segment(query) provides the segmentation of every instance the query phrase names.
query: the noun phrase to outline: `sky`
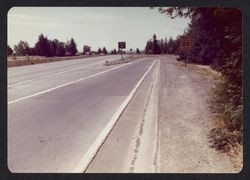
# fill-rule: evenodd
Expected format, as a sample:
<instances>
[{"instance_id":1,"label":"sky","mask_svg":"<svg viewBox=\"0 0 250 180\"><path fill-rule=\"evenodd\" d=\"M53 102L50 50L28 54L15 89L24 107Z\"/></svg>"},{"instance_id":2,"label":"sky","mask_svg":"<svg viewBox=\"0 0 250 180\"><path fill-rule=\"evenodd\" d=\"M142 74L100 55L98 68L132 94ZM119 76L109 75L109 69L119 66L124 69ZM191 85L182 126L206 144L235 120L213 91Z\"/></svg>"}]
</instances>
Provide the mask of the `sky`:
<instances>
[{"instance_id":1,"label":"sky","mask_svg":"<svg viewBox=\"0 0 250 180\"><path fill-rule=\"evenodd\" d=\"M78 51L82 51L83 45L87 45L91 46L91 50L96 50L105 46L107 50L110 50L116 48L119 41L126 41L126 50L131 49L135 50L137 48L144 50L147 41L156 33L158 39L171 37L175 39L178 35L182 34L187 27L191 19L182 18L172 19L158 12L157 8L151 9L148 7L12 7L8 13L8 44L13 48L20 40L27 41L32 48L38 40L38 36L42 33L52 40L55 39L65 42L71 38L74 38L76 42Z\"/></svg>"}]
</instances>

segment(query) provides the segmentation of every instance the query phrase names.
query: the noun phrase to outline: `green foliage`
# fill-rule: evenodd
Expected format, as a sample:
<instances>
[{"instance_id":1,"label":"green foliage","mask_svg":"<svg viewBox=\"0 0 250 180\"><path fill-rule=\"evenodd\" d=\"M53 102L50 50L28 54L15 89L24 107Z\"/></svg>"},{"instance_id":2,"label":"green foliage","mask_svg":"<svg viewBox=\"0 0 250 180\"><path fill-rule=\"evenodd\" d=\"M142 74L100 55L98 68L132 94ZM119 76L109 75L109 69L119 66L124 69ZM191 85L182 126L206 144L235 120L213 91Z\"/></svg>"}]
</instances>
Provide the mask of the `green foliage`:
<instances>
[{"instance_id":1,"label":"green foliage","mask_svg":"<svg viewBox=\"0 0 250 180\"><path fill-rule=\"evenodd\" d=\"M148 41L147 41L145 49L145 53L147 54L151 54L154 52L152 51L153 45L151 39Z\"/></svg>"},{"instance_id":2,"label":"green foliage","mask_svg":"<svg viewBox=\"0 0 250 180\"><path fill-rule=\"evenodd\" d=\"M112 49L110 53L113 54L117 54L117 50L115 48L113 51Z\"/></svg>"},{"instance_id":3,"label":"green foliage","mask_svg":"<svg viewBox=\"0 0 250 180\"><path fill-rule=\"evenodd\" d=\"M147 41L145 49L145 53L148 54L173 54L177 53L178 49L178 47L179 39L174 40L170 37L168 42L166 37L165 40L161 39L162 40L157 40L155 33L153 36L153 40L151 39Z\"/></svg>"},{"instance_id":4,"label":"green foliage","mask_svg":"<svg viewBox=\"0 0 250 180\"><path fill-rule=\"evenodd\" d=\"M100 49L99 47L97 53L100 54L102 53L101 47Z\"/></svg>"},{"instance_id":5,"label":"green foliage","mask_svg":"<svg viewBox=\"0 0 250 180\"><path fill-rule=\"evenodd\" d=\"M7 55L9 56L13 54L13 52L12 48L8 45L7 46Z\"/></svg>"},{"instance_id":6,"label":"green foliage","mask_svg":"<svg viewBox=\"0 0 250 180\"><path fill-rule=\"evenodd\" d=\"M211 139L212 147L216 148L216 149L224 152L228 152L231 148L237 146L237 144L242 145L243 141L242 115L243 111L243 107L242 103L243 99L240 90L241 89L224 78L216 83L212 99L212 110L217 113L217 118L222 120L224 125L222 128L215 128L210 131L209 135Z\"/></svg>"},{"instance_id":7,"label":"green foliage","mask_svg":"<svg viewBox=\"0 0 250 180\"><path fill-rule=\"evenodd\" d=\"M152 50L153 54L160 54L161 52L160 46L159 46L156 35L154 33L153 37Z\"/></svg>"},{"instance_id":8,"label":"green foliage","mask_svg":"<svg viewBox=\"0 0 250 180\"><path fill-rule=\"evenodd\" d=\"M50 47L50 43L48 39L46 39L48 38L43 36L45 35L41 34L38 38L38 40L36 44L35 43L35 47L37 54L37 55L41 56L45 56L47 57L51 56Z\"/></svg>"},{"instance_id":9,"label":"green foliage","mask_svg":"<svg viewBox=\"0 0 250 180\"><path fill-rule=\"evenodd\" d=\"M102 52L102 53L107 54L108 54L108 53L105 47L103 47Z\"/></svg>"},{"instance_id":10,"label":"green foliage","mask_svg":"<svg viewBox=\"0 0 250 180\"><path fill-rule=\"evenodd\" d=\"M218 82L214 90L214 103L213 103L216 107L218 112L222 114L222 118L225 124L229 131L240 131L242 127L242 123L243 101L242 92L240 87L236 85L224 78L222 81Z\"/></svg>"},{"instance_id":11,"label":"green foliage","mask_svg":"<svg viewBox=\"0 0 250 180\"><path fill-rule=\"evenodd\" d=\"M27 56L25 55L29 54L29 44L25 41L21 41L18 43L19 44L14 46L14 50L16 54L16 55L23 56Z\"/></svg>"},{"instance_id":12,"label":"green foliage","mask_svg":"<svg viewBox=\"0 0 250 180\"><path fill-rule=\"evenodd\" d=\"M72 37L71 39L68 43L67 41L66 50L66 52L68 52L70 56L74 56L78 51L77 50L77 46L74 39Z\"/></svg>"},{"instance_id":13,"label":"green foliage","mask_svg":"<svg viewBox=\"0 0 250 180\"><path fill-rule=\"evenodd\" d=\"M49 41L50 47L50 55L52 56L56 56L56 52L57 48L58 47L60 42L56 39L52 40L54 41Z\"/></svg>"},{"instance_id":14,"label":"green foliage","mask_svg":"<svg viewBox=\"0 0 250 180\"><path fill-rule=\"evenodd\" d=\"M62 42L60 42L57 44L56 51L56 56L60 57L65 56L66 51L65 46L66 45Z\"/></svg>"}]
</instances>

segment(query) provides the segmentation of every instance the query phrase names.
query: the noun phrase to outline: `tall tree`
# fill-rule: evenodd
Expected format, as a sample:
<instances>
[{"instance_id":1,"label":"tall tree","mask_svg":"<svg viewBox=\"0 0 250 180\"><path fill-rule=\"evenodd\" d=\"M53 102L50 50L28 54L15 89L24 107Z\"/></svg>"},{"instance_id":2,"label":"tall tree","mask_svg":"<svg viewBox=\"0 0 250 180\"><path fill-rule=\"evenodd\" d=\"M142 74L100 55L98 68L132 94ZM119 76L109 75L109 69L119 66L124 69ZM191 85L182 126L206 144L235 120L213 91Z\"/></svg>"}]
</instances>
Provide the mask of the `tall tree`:
<instances>
[{"instance_id":1,"label":"tall tree","mask_svg":"<svg viewBox=\"0 0 250 180\"><path fill-rule=\"evenodd\" d=\"M54 41L49 41L50 46L50 50L51 56L56 56L57 45L58 46L59 45L59 41L56 39L52 40Z\"/></svg>"},{"instance_id":2,"label":"tall tree","mask_svg":"<svg viewBox=\"0 0 250 180\"><path fill-rule=\"evenodd\" d=\"M106 54L108 53L105 47L103 47L102 51L105 55Z\"/></svg>"},{"instance_id":3,"label":"tall tree","mask_svg":"<svg viewBox=\"0 0 250 180\"><path fill-rule=\"evenodd\" d=\"M167 54L168 50L167 52L168 48L168 42L166 37L164 40L164 54Z\"/></svg>"},{"instance_id":4,"label":"tall tree","mask_svg":"<svg viewBox=\"0 0 250 180\"><path fill-rule=\"evenodd\" d=\"M70 55L73 56L78 52L77 50L77 46L74 39L72 37L71 40L67 43L66 47L66 51L69 52Z\"/></svg>"},{"instance_id":5,"label":"tall tree","mask_svg":"<svg viewBox=\"0 0 250 180\"><path fill-rule=\"evenodd\" d=\"M152 54L153 52L153 44L151 39L148 41L147 42L145 49L145 53L148 54Z\"/></svg>"},{"instance_id":6,"label":"tall tree","mask_svg":"<svg viewBox=\"0 0 250 180\"><path fill-rule=\"evenodd\" d=\"M164 41L165 40L161 39L159 45L160 49L160 53L163 54L164 54L164 49L165 49L164 45Z\"/></svg>"},{"instance_id":7,"label":"tall tree","mask_svg":"<svg viewBox=\"0 0 250 180\"><path fill-rule=\"evenodd\" d=\"M24 56L28 54L29 54L29 44L25 41L21 41L16 45L14 46L14 50L16 54L17 55Z\"/></svg>"},{"instance_id":8,"label":"tall tree","mask_svg":"<svg viewBox=\"0 0 250 180\"><path fill-rule=\"evenodd\" d=\"M99 47L97 53L100 54L102 53L101 47L100 49Z\"/></svg>"},{"instance_id":9,"label":"tall tree","mask_svg":"<svg viewBox=\"0 0 250 180\"><path fill-rule=\"evenodd\" d=\"M161 52L161 50L157 40L156 34L154 34L153 37L153 50L152 48L153 54L160 54Z\"/></svg>"},{"instance_id":10,"label":"tall tree","mask_svg":"<svg viewBox=\"0 0 250 180\"><path fill-rule=\"evenodd\" d=\"M44 56L48 57L51 56L50 48L50 44L48 39L46 39L48 38L43 36L45 35L41 34L38 38L38 40L36 44L35 43L35 48L38 55L40 56Z\"/></svg>"},{"instance_id":11,"label":"tall tree","mask_svg":"<svg viewBox=\"0 0 250 180\"><path fill-rule=\"evenodd\" d=\"M65 48L65 44L63 42L59 42L56 49L56 56L61 57L61 56L65 56L66 49Z\"/></svg>"}]
</instances>

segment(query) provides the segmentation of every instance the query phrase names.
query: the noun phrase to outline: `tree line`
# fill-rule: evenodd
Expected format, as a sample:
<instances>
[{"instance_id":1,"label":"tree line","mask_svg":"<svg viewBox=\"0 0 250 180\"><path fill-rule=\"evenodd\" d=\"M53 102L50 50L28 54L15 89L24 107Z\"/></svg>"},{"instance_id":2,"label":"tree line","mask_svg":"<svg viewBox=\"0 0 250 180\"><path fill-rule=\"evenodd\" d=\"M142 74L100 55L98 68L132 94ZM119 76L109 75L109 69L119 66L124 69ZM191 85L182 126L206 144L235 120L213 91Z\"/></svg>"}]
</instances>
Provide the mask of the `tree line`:
<instances>
[{"instance_id":1,"label":"tree line","mask_svg":"<svg viewBox=\"0 0 250 180\"><path fill-rule=\"evenodd\" d=\"M23 56L28 55L35 55L49 57L57 56L59 57L67 55L68 56L73 56L78 52L77 50L77 46L74 39L72 38L67 42L65 43L60 41L56 39L52 40L48 39L46 35L45 37L42 33L41 35L39 35L38 39L34 47L30 47L28 43L25 41L21 41L16 45L14 47L15 55ZM8 46L8 55L9 55L13 54L13 50Z\"/></svg>"},{"instance_id":2,"label":"tree line","mask_svg":"<svg viewBox=\"0 0 250 180\"><path fill-rule=\"evenodd\" d=\"M14 51L8 44L7 48L7 52L8 56L11 55L26 56L26 55L52 57L58 56L56 57L69 56L74 56L78 53L79 53L77 49L77 45L74 39L75 38L72 38L68 41L66 43L58 40L57 39L51 40L42 34L40 35L39 35L38 39L34 47L30 47L28 43L29 42L23 41L22 40L16 45L14 45ZM90 54L94 52L92 50L91 52L91 47L84 44L83 49L83 53L81 54ZM108 54L107 48L103 47L102 49L100 48L95 52L93 53L99 54ZM116 50L115 53L113 54L116 54Z\"/></svg>"},{"instance_id":3,"label":"tree line","mask_svg":"<svg viewBox=\"0 0 250 180\"><path fill-rule=\"evenodd\" d=\"M178 41L175 40L170 37L168 41L166 37L164 39L158 40L156 34L154 34L152 38L153 39L148 40L145 47L145 53L148 54L175 54L177 52L178 46Z\"/></svg>"},{"instance_id":4,"label":"tree line","mask_svg":"<svg viewBox=\"0 0 250 180\"><path fill-rule=\"evenodd\" d=\"M59 57L66 56L74 56L82 53L79 53L77 49L77 45L74 39L72 38L68 41L65 43L58 40L57 39L51 40L42 34L40 35L39 35L38 39L34 47L30 47L27 41L21 41L16 45L14 47L14 51L8 44L7 48L7 52L8 56L13 55L24 56L29 55L36 56L55 57L55 56ZM110 54L116 54L121 53L121 52L114 49L109 52L107 51L106 47L100 48L99 47L97 51L91 51L91 47L87 45L84 45L83 48L82 54L105 54L103 55ZM140 54L141 53L139 49L137 48L135 53Z\"/></svg>"}]
</instances>

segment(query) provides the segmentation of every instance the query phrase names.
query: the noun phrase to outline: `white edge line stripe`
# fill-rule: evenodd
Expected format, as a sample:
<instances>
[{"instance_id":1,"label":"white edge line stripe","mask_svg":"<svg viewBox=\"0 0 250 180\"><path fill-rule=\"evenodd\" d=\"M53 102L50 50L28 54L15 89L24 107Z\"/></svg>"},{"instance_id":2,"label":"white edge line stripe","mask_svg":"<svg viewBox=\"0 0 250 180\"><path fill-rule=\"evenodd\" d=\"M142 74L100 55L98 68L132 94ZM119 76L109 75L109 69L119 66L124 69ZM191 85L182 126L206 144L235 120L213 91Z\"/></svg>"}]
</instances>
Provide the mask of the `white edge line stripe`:
<instances>
[{"instance_id":1,"label":"white edge line stripe","mask_svg":"<svg viewBox=\"0 0 250 180\"><path fill-rule=\"evenodd\" d=\"M153 66L155 64L156 60L155 60L149 68L136 85L125 100L121 105L108 123L102 131L88 150L84 155L72 172L73 173L81 173L85 172L91 162L95 156L99 149L102 145L110 132L118 120L124 110L133 97L136 91L142 82Z\"/></svg>"},{"instance_id":2,"label":"white edge line stripe","mask_svg":"<svg viewBox=\"0 0 250 180\"><path fill-rule=\"evenodd\" d=\"M98 62L91 64L90 64L86 66L75 68L65 71L59 72L52 74L50 74L38 77L37 78L23 81L14 83L10 85L8 85L8 88L18 85L32 81L43 78L53 76L60 74L62 74L68 72L69 72L80 69L92 66L92 65L101 64L105 62L103 60L102 62ZM111 60L118 59L117 57L113 57L108 59L106 59L110 61Z\"/></svg>"},{"instance_id":3,"label":"white edge line stripe","mask_svg":"<svg viewBox=\"0 0 250 180\"><path fill-rule=\"evenodd\" d=\"M95 74L94 74L87 77L86 77L76 80L60 85L53 88L48 89L34 94L20 98L12 101L8 102L8 105L11 104L24 100L29 98L43 94L57 89L67 86L71 84L76 83L80 81L84 80L100 75L108 72L119 68L127 65L131 63L132 62L125 64L109 69Z\"/></svg>"},{"instance_id":4,"label":"white edge line stripe","mask_svg":"<svg viewBox=\"0 0 250 180\"><path fill-rule=\"evenodd\" d=\"M35 80L44 78L57 75L62 74L68 72L69 72L80 69L92 66L93 65L100 64L104 62L99 62L97 63L89 64L89 65L81 67L75 68L65 71L58 72L53 74L50 74L42 76L36 78L23 81L15 83L12 84L8 86L8 88L11 87L22 84L32 81L36 81Z\"/></svg>"}]
</instances>

